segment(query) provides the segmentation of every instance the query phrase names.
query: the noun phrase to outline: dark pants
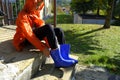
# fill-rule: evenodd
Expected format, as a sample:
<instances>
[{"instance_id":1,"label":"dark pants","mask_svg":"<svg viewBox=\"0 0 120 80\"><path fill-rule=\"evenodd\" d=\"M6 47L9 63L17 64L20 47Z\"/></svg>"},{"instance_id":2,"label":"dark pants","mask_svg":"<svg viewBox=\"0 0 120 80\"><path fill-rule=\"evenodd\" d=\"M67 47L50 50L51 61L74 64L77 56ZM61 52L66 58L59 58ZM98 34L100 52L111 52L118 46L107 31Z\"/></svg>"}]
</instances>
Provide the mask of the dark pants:
<instances>
[{"instance_id":1,"label":"dark pants","mask_svg":"<svg viewBox=\"0 0 120 80\"><path fill-rule=\"evenodd\" d=\"M64 33L62 29L60 28L53 28L50 24L49 26L48 24L44 26L36 29L35 28L34 32L39 39L42 40L43 40L44 37L47 37L48 42L50 47L52 48L50 49L54 49L57 48L57 42L60 44L64 44L65 42ZM57 36L57 40L56 38Z\"/></svg>"}]
</instances>

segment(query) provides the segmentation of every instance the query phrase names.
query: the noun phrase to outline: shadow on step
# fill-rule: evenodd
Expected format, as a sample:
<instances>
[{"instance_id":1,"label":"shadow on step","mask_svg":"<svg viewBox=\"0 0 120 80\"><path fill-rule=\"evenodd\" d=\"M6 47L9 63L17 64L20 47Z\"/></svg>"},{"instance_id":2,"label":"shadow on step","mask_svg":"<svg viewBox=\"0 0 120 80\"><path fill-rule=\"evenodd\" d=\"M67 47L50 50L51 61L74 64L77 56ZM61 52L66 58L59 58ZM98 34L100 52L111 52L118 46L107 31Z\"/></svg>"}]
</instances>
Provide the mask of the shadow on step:
<instances>
[{"instance_id":1,"label":"shadow on step","mask_svg":"<svg viewBox=\"0 0 120 80\"><path fill-rule=\"evenodd\" d=\"M63 76L63 70L62 70L59 68L55 68L53 63L49 64L44 64L38 72L34 77L36 78L39 77L39 78L42 77L47 77L47 75L52 76L58 78L62 78Z\"/></svg>"},{"instance_id":2,"label":"shadow on step","mask_svg":"<svg viewBox=\"0 0 120 80\"><path fill-rule=\"evenodd\" d=\"M9 63L13 62L11 63L16 62L24 60L26 60L37 57L39 56L37 55L41 55L42 57L42 53L36 49L32 46L31 45L27 45L23 50L24 51L17 52L14 47L12 43L12 40L8 40L6 41L0 42L0 59L3 59L5 63Z\"/></svg>"},{"instance_id":3,"label":"shadow on step","mask_svg":"<svg viewBox=\"0 0 120 80\"><path fill-rule=\"evenodd\" d=\"M8 40L4 41L0 40L0 62L1 62L0 64L6 65L8 64L12 64L18 67L20 71L20 72L17 72L22 74L20 75L24 76L28 76L27 77L26 79L28 79L30 78L38 71L39 67L40 66L44 63L42 62L45 62L45 57L40 51L36 50L33 46L27 45L24 49L23 51L19 52L16 51L12 43L12 39L10 40ZM29 67L29 68L31 68L22 73L21 72L22 71L23 71ZM22 79L22 76L21 78L20 76L20 80L25 80L25 79ZM29 75L28 73L29 71Z\"/></svg>"}]
</instances>

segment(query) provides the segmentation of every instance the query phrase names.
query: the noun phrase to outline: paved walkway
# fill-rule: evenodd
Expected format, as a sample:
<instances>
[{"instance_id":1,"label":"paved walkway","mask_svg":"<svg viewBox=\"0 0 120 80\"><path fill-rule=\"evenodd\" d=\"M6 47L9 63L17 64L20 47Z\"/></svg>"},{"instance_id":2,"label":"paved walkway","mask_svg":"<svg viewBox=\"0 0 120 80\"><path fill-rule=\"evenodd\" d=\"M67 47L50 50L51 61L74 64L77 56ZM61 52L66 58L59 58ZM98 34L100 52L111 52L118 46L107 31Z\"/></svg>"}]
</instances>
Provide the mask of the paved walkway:
<instances>
[{"instance_id":1,"label":"paved walkway","mask_svg":"<svg viewBox=\"0 0 120 80\"><path fill-rule=\"evenodd\" d=\"M120 80L120 76L119 75L115 75L110 73L105 69L101 67L95 66L88 67L79 65L76 65L76 68L73 80Z\"/></svg>"}]
</instances>

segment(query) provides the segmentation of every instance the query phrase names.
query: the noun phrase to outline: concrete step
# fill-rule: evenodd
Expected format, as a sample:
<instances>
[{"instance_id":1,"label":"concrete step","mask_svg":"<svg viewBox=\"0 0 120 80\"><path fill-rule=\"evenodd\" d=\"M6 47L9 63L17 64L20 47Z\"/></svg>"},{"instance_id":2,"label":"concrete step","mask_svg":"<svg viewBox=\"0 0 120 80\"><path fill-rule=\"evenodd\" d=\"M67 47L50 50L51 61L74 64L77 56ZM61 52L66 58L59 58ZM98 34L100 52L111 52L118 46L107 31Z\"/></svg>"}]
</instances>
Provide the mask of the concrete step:
<instances>
[{"instance_id":1,"label":"concrete step","mask_svg":"<svg viewBox=\"0 0 120 80\"><path fill-rule=\"evenodd\" d=\"M41 69L39 69L38 73L30 80L71 80L72 76L74 73L75 65L71 67L67 68L55 68L54 65L52 58L50 57L51 58L47 58L45 63L46 64L42 66ZM69 56L77 60L79 58L76 56L71 55Z\"/></svg>"},{"instance_id":2,"label":"concrete step","mask_svg":"<svg viewBox=\"0 0 120 80\"><path fill-rule=\"evenodd\" d=\"M0 27L0 80L30 80L31 76L32 78L33 76L38 70L41 65L45 62L46 58L41 52L37 50L32 46L28 46L21 52L17 52L13 46L12 44L12 40L15 33L15 30L16 26L12 26L12 25L10 26L6 26Z\"/></svg>"}]
</instances>

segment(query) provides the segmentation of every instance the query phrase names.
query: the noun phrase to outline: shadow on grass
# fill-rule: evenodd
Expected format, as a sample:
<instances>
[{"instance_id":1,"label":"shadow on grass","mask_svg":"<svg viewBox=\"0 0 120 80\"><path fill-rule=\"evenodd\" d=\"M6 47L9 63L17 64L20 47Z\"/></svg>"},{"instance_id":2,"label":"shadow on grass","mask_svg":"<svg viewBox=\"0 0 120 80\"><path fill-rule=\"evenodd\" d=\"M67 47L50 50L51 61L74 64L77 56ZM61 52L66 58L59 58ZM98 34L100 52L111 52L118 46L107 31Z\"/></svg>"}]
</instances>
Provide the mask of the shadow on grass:
<instances>
[{"instance_id":1,"label":"shadow on grass","mask_svg":"<svg viewBox=\"0 0 120 80\"><path fill-rule=\"evenodd\" d=\"M96 42L91 39L95 36L91 36L87 34L93 33L97 31L101 30L104 28L99 28L97 29L83 33L79 34L75 34L74 32L76 31L72 30L65 31L65 35L67 43L70 43L71 45L71 50L73 53L77 53L90 54L94 54L94 53L90 51L92 50L103 50L100 48L95 46L97 42Z\"/></svg>"},{"instance_id":2,"label":"shadow on grass","mask_svg":"<svg viewBox=\"0 0 120 80\"><path fill-rule=\"evenodd\" d=\"M113 73L118 74L120 75L120 55L116 56L112 57L114 58L108 58L108 59L107 63L110 64L115 65L111 68L108 67L110 66L106 67Z\"/></svg>"},{"instance_id":3,"label":"shadow on grass","mask_svg":"<svg viewBox=\"0 0 120 80\"><path fill-rule=\"evenodd\" d=\"M99 51L103 51L104 53L104 49L103 49L99 47L97 47L97 41L93 40L93 37L96 35L88 35L97 31L103 30L103 28L99 28L97 29L83 33L77 33L76 35L75 30L69 30L65 31L65 35L67 43L71 44L71 51L76 54L82 54L87 55L94 54L96 53L91 50L97 51L95 50ZM101 56L102 57L97 60L98 63L103 64L103 67L106 67L109 71L116 74L120 74L120 66L119 68L120 64L120 54L117 54L117 56L113 56L112 58L108 56L105 55ZM95 63L94 59L91 59L94 61L91 61L92 64L96 64L96 61ZM105 66L104 65L105 63Z\"/></svg>"},{"instance_id":4,"label":"shadow on grass","mask_svg":"<svg viewBox=\"0 0 120 80\"><path fill-rule=\"evenodd\" d=\"M91 31L89 31L84 33L79 35L79 36L83 36L94 32L99 31L105 29L102 27Z\"/></svg>"}]
</instances>

